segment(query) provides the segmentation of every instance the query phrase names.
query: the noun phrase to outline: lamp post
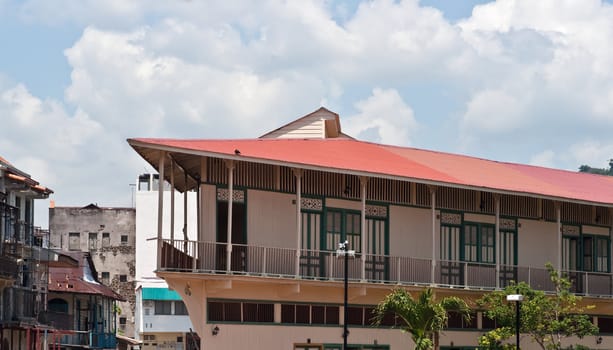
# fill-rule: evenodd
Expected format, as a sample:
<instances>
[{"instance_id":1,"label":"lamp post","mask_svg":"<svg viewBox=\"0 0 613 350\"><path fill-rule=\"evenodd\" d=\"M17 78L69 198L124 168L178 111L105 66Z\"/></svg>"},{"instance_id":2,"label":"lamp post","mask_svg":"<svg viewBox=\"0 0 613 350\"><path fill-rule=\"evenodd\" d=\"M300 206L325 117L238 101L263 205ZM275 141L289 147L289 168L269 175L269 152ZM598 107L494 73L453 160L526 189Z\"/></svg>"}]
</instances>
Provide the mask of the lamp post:
<instances>
[{"instance_id":1,"label":"lamp post","mask_svg":"<svg viewBox=\"0 0 613 350\"><path fill-rule=\"evenodd\" d=\"M338 244L337 256L344 256L344 304L343 337L343 350L347 350L348 325L347 321L348 315L348 256L355 257L355 250L348 250L348 241L346 240Z\"/></svg>"},{"instance_id":2,"label":"lamp post","mask_svg":"<svg viewBox=\"0 0 613 350\"><path fill-rule=\"evenodd\" d=\"M511 295L507 295L506 300L509 301L515 301L516 305L516 338L516 349L519 350L520 348L520 304L522 300L523 302L523 295L519 294L509 294Z\"/></svg>"}]
</instances>

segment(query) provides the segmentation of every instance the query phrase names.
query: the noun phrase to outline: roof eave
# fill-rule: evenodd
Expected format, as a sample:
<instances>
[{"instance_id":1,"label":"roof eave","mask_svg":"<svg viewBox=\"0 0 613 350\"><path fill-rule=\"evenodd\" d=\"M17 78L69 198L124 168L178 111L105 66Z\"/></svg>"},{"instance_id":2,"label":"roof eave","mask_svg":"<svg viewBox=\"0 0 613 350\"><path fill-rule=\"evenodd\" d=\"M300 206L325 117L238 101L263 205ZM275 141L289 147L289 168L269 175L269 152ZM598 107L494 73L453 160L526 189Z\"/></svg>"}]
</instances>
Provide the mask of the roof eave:
<instances>
[{"instance_id":1,"label":"roof eave","mask_svg":"<svg viewBox=\"0 0 613 350\"><path fill-rule=\"evenodd\" d=\"M215 152L203 151L163 145L147 143L136 139L128 139L127 141L138 154L145 159L147 158L140 152L137 147L152 149L162 152L179 152L195 156L212 157L228 160L245 161L274 165L293 167L310 170L333 172L357 176L376 177L393 180L408 181L433 186L444 186L454 188L472 190L486 191L497 194L529 196L539 199L577 203L577 204L596 205L613 208L613 203L609 203L554 196L529 192L516 191L480 186L465 185L449 182L438 181L419 178L353 170L313 165L302 163L289 162L278 160L253 157ZM159 158L158 156L157 162L148 161L151 166L158 171Z\"/></svg>"}]
</instances>

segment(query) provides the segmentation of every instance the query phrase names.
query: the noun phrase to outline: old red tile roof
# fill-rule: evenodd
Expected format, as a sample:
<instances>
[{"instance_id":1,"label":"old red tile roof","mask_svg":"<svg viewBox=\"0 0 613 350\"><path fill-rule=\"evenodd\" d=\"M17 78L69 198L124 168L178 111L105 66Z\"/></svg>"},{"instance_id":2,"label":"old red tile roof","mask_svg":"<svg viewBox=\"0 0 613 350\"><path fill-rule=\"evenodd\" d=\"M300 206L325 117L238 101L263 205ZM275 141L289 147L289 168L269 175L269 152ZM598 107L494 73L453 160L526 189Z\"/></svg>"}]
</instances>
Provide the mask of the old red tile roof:
<instances>
[{"instance_id":1,"label":"old red tile roof","mask_svg":"<svg viewBox=\"0 0 613 350\"><path fill-rule=\"evenodd\" d=\"M50 195L54 191L44 186L40 185L39 182L33 179L27 174L13 166L13 165L0 155L0 165L4 165L6 168L7 177L14 181L23 183L28 186L34 191L44 195Z\"/></svg>"}]
</instances>

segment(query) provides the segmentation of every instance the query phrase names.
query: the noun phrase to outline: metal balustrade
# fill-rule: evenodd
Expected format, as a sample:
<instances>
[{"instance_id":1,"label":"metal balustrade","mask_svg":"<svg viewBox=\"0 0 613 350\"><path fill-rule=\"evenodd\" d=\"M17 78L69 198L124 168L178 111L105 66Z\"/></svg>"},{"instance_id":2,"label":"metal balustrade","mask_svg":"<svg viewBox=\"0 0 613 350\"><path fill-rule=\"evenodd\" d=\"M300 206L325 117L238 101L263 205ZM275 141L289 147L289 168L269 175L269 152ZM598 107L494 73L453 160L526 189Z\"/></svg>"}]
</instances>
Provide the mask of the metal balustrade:
<instances>
[{"instance_id":1,"label":"metal balustrade","mask_svg":"<svg viewBox=\"0 0 613 350\"><path fill-rule=\"evenodd\" d=\"M52 341L51 342L53 346L67 347L82 347L94 349L114 349L117 347L117 343L115 333L105 333L86 331L56 331L52 337Z\"/></svg>"},{"instance_id":2,"label":"metal balustrade","mask_svg":"<svg viewBox=\"0 0 613 350\"><path fill-rule=\"evenodd\" d=\"M344 259L338 257L335 251L310 250L300 249L298 269L296 271L296 249L258 246L252 245L232 244L230 266L227 266L228 245L224 243L163 239L162 244L161 271L181 271L197 273L216 273L241 274L259 276L342 281L344 276ZM555 292L555 287L551 281L547 269L522 266L489 264L460 261L435 260L407 257L365 254L356 253L355 257L348 259L349 281L414 285L437 285L443 287L482 290L490 290L503 288L514 282L525 282L535 289L547 292ZM613 297L613 274L581 271L562 271L562 275L571 280L571 290L577 294L598 297Z\"/></svg>"}]
</instances>

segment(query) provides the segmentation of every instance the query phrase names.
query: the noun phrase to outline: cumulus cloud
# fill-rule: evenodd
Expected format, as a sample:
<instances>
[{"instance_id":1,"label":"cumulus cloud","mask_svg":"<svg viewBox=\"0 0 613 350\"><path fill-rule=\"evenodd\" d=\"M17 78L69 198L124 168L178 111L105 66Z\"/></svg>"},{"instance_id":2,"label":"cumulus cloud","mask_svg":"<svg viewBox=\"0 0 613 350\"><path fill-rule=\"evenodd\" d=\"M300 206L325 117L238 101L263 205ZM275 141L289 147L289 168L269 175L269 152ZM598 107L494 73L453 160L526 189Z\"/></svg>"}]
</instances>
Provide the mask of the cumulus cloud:
<instances>
[{"instance_id":1,"label":"cumulus cloud","mask_svg":"<svg viewBox=\"0 0 613 350\"><path fill-rule=\"evenodd\" d=\"M98 201L122 205L129 203L129 197L120 199L118 193L102 186L113 182L113 174L118 168L122 171L139 171L134 168L133 157L119 157L126 152L112 131L106 130L103 125L92 119L85 111L78 109L70 113L61 102L51 99L41 99L32 95L24 85L17 85L0 91L0 113L3 117L3 126L0 130L0 147L3 156L20 169L28 173L43 185L51 188L59 194L59 203L65 205L84 205L83 201ZM38 210L46 219L45 210L42 208ZM110 166L113 162L117 167Z\"/></svg>"},{"instance_id":2,"label":"cumulus cloud","mask_svg":"<svg viewBox=\"0 0 613 350\"><path fill-rule=\"evenodd\" d=\"M385 89L375 88L369 97L356 103L357 114L347 118L345 131L349 134L355 136L360 139L364 139L376 142L398 145L411 145L411 135L415 133L418 125L415 119L413 110L404 102L398 92L393 89L383 90Z\"/></svg>"},{"instance_id":3,"label":"cumulus cloud","mask_svg":"<svg viewBox=\"0 0 613 350\"><path fill-rule=\"evenodd\" d=\"M481 130L485 132L492 133L509 132L523 125L525 113L523 106L523 102L519 101L517 97L501 90L485 90L478 93L468 102L467 111L463 120L464 125L472 130Z\"/></svg>"},{"instance_id":4,"label":"cumulus cloud","mask_svg":"<svg viewBox=\"0 0 613 350\"><path fill-rule=\"evenodd\" d=\"M307 110L317 104L325 89L321 82L306 75L294 74L273 77L257 74L246 69L227 70L210 64L192 64L179 56L163 55L149 46L148 36L153 35L146 27L130 33L117 33L88 28L78 42L65 53L73 69L71 86L66 91L67 101L88 111L107 127L119 130L122 134L161 135L167 136L190 133L192 137L202 137L222 134L247 137L262 125L262 118L271 117L271 111L277 109L274 118L291 116L290 109L304 91L308 94L302 103Z\"/></svg>"},{"instance_id":5,"label":"cumulus cloud","mask_svg":"<svg viewBox=\"0 0 613 350\"><path fill-rule=\"evenodd\" d=\"M547 167L554 167L555 165L555 159L556 155L554 151L550 150L546 150L534 155L530 158L529 164L531 165Z\"/></svg>"},{"instance_id":6,"label":"cumulus cloud","mask_svg":"<svg viewBox=\"0 0 613 350\"><path fill-rule=\"evenodd\" d=\"M609 160L613 159L613 142L607 142L592 140L588 140L586 141L572 144L569 148L569 155L578 165L587 165L598 168L609 168Z\"/></svg>"},{"instance_id":7,"label":"cumulus cloud","mask_svg":"<svg viewBox=\"0 0 613 350\"><path fill-rule=\"evenodd\" d=\"M574 169L580 164L604 162L611 157L609 131L613 126L613 47L608 43L613 35L613 6L597 0L576 2L549 0L498 0L475 7L471 16L458 23L449 22L438 9L422 6L418 0L365 0L350 9L324 1L199 2L195 1L112 1L28 0L22 4L11 3L4 8L19 9L18 15L29 23L69 24L82 28L77 40L64 50L71 74L64 100L45 99L32 94L25 85L0 77L0 113L9 121L0 138L0 149L37 171L56 174L48 180L58 189L58 199L69 192L72 199L88 197L90 202L130 193L127 185L145 166L126 145L125 138L142 136L161 137L255 137L324 105L340 114L344 132L372 141L467 153L483 157ZM95 192L83 185L68 186L69 181L82 184L86 178L115 189ZM109 184L109 169L113 169L113 184ZM21 140L33 140L23 146Z\"/></svg>"}]
</instances>

